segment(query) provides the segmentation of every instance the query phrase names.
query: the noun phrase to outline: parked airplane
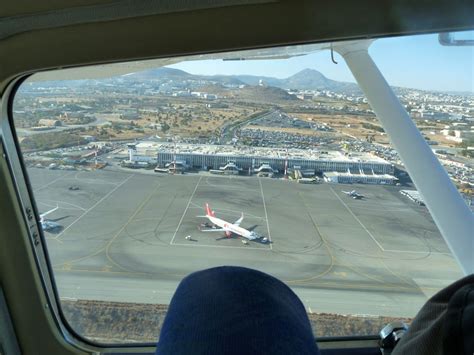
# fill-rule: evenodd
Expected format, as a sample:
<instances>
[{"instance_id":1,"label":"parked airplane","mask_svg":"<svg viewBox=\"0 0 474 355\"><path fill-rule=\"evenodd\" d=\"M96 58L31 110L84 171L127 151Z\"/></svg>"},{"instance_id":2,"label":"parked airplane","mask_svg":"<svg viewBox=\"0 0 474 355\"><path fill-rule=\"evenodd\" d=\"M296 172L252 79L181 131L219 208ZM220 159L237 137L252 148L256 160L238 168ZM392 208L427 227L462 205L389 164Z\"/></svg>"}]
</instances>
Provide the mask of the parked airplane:
<instances>
[{"instance_id":1,"label":"parked airplane","mask_svg":"<svg viewBox=\"0 0 474 355\"><path fill-rule=\"evenodd\" d=\"M206 232L224 232L225 236L229 238L234 234L242 237L248 240L259 241L263 243L267 243L269 242L268 238L260 236L259 234L253 231L240 227L241 222L242 222L244 217L243 212L239 219L233 223L230 223L215 216L215 212L211 210L208 203L206 203L206 215L198 217L207 217L213 226L221 227L219 228L202 229L201 231Z\"/></svg>"},{"instance_id":2,"label":"parked airplane","mask_svg":"<svg viewBox=\"0 0 474 355\"><path fill-rule=\"evenodd\" d=\"M57 229L61 227L61 225L55 222L50 220L46 220L44 217L49 214L57 210L58 210L59 206L57 206L57 207L41 214L40 215L40 221L43 231L49 231Z\"/></svg>"},{"instance_id":3,"label":"parked airplane","mask_svg":"<svg viewBox=\"0 0 474 355\"><path fill-rule=\"evenodd\" d=\"M365 197L365 196L362 195L356 192L356 190L351 190L353 191L341 191L354 199L361 199Z\"/></svg>"}]
</instances>

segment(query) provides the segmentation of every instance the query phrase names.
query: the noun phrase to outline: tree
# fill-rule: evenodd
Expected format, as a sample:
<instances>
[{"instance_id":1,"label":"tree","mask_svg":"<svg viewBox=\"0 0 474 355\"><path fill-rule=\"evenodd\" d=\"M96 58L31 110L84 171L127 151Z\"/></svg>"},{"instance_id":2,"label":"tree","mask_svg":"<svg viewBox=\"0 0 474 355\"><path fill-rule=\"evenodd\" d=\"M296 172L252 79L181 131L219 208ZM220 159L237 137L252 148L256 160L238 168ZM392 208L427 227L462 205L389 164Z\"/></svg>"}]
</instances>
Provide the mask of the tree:
<instances>
[{"instance_id":1,"label":"tree","mask_svg":"<svg viewBox=\"0 0 474 355\"><path fill-rule=\"evenodd\" d=\"M469 150L465 149L461 151L461 155L462 155L469 158L474 158L474 150Z\"/></svg>"},{"instance_id":2,"label":"tree","mask_svg":"<svg viewBox=\"0 0 474 355\"><path fill-rule=\"evenodd\" d=\"M167 123L163 123L161 126L162 133L163 132L167 132L170 128L170 127Z\"/></svg>"}]
</instances>

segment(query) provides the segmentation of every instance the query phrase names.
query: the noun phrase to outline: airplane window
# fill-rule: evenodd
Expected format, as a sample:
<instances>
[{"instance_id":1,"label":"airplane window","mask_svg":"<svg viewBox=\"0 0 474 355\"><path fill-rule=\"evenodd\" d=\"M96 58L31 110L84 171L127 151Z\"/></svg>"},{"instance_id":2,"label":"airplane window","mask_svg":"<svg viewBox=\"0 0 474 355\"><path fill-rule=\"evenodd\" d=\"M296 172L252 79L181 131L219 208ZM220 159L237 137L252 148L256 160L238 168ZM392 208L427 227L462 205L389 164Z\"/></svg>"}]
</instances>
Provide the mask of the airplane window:
<instances>
[{"instance_id":1,"label":"airplane window","mask_svg":"<svg viewBox=\"0 0 474 355\"><path fill-rule=\"evenodd\" d=\"M31 184L63 312L71 327L84 338L103 343L148 343L156 340L170 300L181 278L194 271L221 265L236 265L259 269L284 281L295 291L305 305L318 337L366 335L376 334L387 323L398 318L409 322L429 296L463 275L396 152L340 54L334 53L332 61L329 44L312 44L287 47L143 61L52 71L32 75L18 88L13 105L13 121ZM474 109L472 48L440 46L436 34L375 40L368 51L468 203L472 206L474 179Z\"/></svg>"}]
</instances>

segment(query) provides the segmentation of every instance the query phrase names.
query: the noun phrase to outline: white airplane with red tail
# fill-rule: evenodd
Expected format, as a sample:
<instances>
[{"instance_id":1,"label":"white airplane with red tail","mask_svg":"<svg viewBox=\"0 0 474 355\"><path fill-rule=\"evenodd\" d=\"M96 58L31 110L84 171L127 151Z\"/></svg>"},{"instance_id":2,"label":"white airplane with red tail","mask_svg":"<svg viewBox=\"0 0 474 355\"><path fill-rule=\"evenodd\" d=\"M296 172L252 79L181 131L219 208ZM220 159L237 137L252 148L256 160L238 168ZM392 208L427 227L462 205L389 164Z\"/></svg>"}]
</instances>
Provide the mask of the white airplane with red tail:
<instances>
[{"instance_id":1,"label":"white airplane with red tail","mask_svg":"<svg viewBox=\"0 0 474 355\"><path fill-rule=\"evenodd\" d=\"M242 237L248 240L255 241L259 241L263 243L268 243L268 238L264 237L253 231L248 230L239 226L244 218L243 212L239 219L233 223L228 222L215 216L215 212L211 210L208 203L206 203L206 216L197 216L208 218L212 225L220 228L201 229L202 232L223 232L226 237L230 238L234 234Z\"/></svg>"}]
</instances>

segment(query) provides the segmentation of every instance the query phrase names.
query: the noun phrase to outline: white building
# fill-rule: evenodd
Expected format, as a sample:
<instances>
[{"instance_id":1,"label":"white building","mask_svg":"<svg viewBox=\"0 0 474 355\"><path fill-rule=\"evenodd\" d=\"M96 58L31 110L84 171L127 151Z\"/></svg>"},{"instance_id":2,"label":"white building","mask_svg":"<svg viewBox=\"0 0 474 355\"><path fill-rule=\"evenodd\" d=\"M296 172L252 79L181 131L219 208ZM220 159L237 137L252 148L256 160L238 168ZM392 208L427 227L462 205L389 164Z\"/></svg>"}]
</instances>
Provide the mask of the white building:
<instances>
[{"instance_id":1,"label":"white building","mask_svg":"<svg viewBox=\"0 0 474 355\"><path fill-rule=\"evenodd\" d=\"M154 147L152 143L141 143L137 144L131 143L127 145L129 156L129 163L151 163L156 162L156 154L155 150L149 150Z\"/></svg>"},{"instance_id":2,"label":"white building","mask_svg":"<svg viewBox=\"0 0 474 355\"><path fill-rule=\"evenodd\" d=\"M354 153L346 155L338 151L328 151L313 149L292 149L221 145L178 144L164 143L156 143L157 160L160 167L176 158L185 161L191 168L206 169L216 169L230 161L234 161L239 168L252 170L264 164L268 164L275 170L284 171L285 167L290 168L298 166L303 170L313 170L313 172L336 171L344 172L350 169L372 174L391 174L394 170L393 165L383 159L369 153Z\"/></svg>"},{"instance_id":3,"label":"white building","mask_svg":"<svg viewBox=\"0 0 474 355\"><path fill-rule=\"evenodd\" d=\"M324 172L323 177L326 182L335 183L352 183L375 184L382 184L393 185L398 179L392 175L386 174L353 174L349 172Z\"/></svg>"}]
</instances>

